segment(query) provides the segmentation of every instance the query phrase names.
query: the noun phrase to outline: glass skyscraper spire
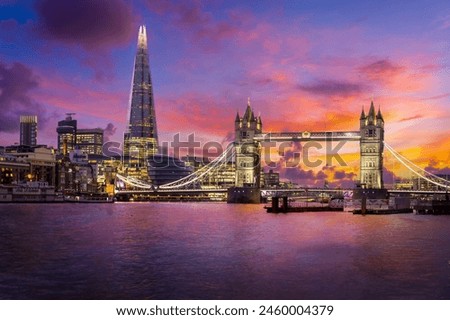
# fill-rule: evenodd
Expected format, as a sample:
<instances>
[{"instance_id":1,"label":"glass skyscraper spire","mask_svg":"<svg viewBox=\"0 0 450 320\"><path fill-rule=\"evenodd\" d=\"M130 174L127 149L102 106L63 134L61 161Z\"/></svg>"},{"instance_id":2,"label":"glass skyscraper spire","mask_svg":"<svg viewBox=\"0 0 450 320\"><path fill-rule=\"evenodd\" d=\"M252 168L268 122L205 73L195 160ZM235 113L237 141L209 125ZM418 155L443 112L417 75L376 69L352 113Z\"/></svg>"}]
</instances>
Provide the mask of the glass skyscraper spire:
<instances>
[{"instance_id":1,"label":"glass skyscraper spire","mask_svg":"<svg viewBox=\"0 0 450 320\"><path fill-rule=\"evenodd\" d=\"M128 127L124 135L124 163L127 174L144 180L148 180L147 163L147 158L157 153L158 147L157 127L155 113L155 109L151 76L150 72L146 30L145 26L140 26L138 37L137 51L134 64L133 79L131 91L129 120Z\"/></svg>"}]
</instances>

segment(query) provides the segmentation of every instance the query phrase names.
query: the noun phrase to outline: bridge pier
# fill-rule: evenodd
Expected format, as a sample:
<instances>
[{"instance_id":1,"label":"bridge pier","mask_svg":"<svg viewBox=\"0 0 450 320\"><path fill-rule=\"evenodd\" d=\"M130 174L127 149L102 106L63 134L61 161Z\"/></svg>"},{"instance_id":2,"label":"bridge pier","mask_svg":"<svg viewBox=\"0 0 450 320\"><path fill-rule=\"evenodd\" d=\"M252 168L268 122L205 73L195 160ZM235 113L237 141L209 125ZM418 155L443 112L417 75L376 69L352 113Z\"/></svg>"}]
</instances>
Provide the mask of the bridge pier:
<instances>
[{"instance_id":1,"label":"bridge pier","mask_svg":"<svg viewBox=\"0 0 450 320\"><path fill-rule=\"evenodd\" d=\"M228 189L227 194L227 203L240 203L253 204L257 204L261 203L261 192L260 188L256 187L232 187Z\"/></svg>"}]
</instances>

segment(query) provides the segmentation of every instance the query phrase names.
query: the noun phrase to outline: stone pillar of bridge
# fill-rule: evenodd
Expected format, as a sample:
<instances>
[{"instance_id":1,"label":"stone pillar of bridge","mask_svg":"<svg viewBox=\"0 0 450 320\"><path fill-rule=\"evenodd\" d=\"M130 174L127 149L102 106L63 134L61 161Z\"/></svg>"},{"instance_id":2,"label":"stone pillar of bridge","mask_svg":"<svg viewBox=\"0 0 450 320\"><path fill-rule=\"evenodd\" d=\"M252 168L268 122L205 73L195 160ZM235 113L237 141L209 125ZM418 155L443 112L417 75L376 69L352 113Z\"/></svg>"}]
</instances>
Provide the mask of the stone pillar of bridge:
<instances>
[{"instance_id":1,"label":"stone pillar of bridge","mask_svg":"<svg viewBox=\"0 0 450 320\"><path fill-rule=\"evenodd\" d=\"M254 140L254 135L262 132L262 122L260 116L256 117L251 107L249 99L244 116L240 117L238 112L235 121L235 162L236 166L235 187L260 187L261 163L261 147L260 143Z\"/></svg>"},{"instance_id":2,"label":"stone pillar of bridge","mask_svg":"<svg viewBox=\"0 0 450 320\"><path fill-rule=\"evenodd\" d=\"M368 115L366 115L363 108L360 119L360 133L361 137L360 144L360 177L361 187L375 189L383 189L383 160L384 138L384 121L380 109L376 115L373 101L372 100Z\"/></svg>"}]
</instances>

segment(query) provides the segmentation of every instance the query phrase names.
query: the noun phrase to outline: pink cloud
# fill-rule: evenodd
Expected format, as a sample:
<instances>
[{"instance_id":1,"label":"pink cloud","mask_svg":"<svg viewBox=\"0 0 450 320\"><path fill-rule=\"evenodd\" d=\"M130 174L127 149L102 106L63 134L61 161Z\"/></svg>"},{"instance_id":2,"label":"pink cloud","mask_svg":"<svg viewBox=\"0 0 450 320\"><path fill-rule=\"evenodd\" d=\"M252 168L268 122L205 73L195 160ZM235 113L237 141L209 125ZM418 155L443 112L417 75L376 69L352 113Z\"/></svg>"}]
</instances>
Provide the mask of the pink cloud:
<instances>
[{"instance_id":1,"label":"pink cloud","mask_svg":"<svg viewBox=\"0 0 450 320\"><path fill-rule=\"evenodd\" d=\"M93 85L89 82L83 82L75 79L69 80L55 74L46 74L40 69L39 74L41 79L39 88L34 95L35 99L44 105L50 106L61 113L72 112L79 113L79 116L94 117L117 123L126 123L128 103L128 93L126 90L122 91L114 91L100 87L97 83Z\"/></svg>"},{"instance_id":2,"label":"pink cloud","mask_svg":"<svg viewBox=\"0 0 450 320\"><path fill-rule=\"evenodd\" d=\"M359 68L360 73L361 72L371 80L382 82L387 82L397 75L402 74L405 70L404 66L397 65L393 63L387 59L381 59L363 66Z\"/></svg>"}]
</instances>

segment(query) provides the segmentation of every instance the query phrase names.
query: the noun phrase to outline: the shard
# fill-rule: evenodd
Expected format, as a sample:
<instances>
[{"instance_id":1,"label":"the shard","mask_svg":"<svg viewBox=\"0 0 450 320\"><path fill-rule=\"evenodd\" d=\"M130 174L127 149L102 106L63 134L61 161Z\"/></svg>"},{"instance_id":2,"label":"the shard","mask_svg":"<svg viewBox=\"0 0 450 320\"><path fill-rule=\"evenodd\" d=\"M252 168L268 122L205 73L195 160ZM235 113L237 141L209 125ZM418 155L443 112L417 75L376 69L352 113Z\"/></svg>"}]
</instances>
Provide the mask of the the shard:
<instances>
[{"instance_id":1,"label":"the shard","mask_svg":"<svg viewBox=\"0 0 450 320\"><path fill-rule=\"evenodd\" d=\"M140 26L138 37L137 51L135 59L130 100L129 123L126 131L124 135L124 146L123 150L124 156L124 166L127 174L143 180L148 180L147 163L148 158L157 153L158 147L157 127L155 113L155 109L151 76L150 72L146 30L145 26Z\"/></svg>"}]
</instances>

